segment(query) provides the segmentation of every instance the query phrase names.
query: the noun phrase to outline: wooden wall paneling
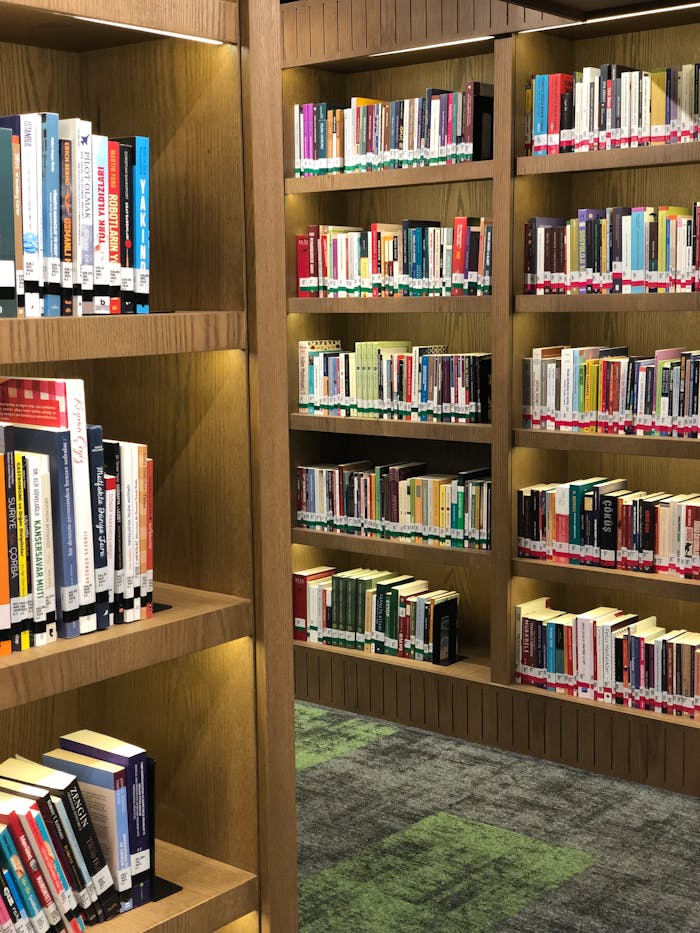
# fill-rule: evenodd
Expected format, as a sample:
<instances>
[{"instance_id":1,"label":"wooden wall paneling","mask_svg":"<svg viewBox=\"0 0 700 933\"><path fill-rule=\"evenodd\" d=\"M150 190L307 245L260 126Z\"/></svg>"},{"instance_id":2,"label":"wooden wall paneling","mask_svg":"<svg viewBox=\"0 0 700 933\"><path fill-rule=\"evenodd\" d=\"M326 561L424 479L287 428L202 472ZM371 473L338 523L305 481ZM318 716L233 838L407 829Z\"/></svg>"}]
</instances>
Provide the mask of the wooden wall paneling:
<instances>
[{"instance_id":1,"label":"wooden wall paneling","mask_svg":"<svg viewBox=\"0 0 700 933\"><path fill-rule=\"evenodd\" d=\"M383 48L394 44L396 40L397 26L396 10L397 0L380 0L380 46Z\"/></svg>"},{"instance_id":2,"label":"wooden wall paneling","mask_svg":"<svg viewBox=\"0 0 700 933\"><path fill-rule=\"evenodd\" d=\"M36 48L32 46L2 42L0 46L4 66L0 74L0 105L4 113L30 112L52 110L62 114L80 112L80 58L75 53Z\"/></svg>"},{"instance_id":3,"label":"wooden wall paneling","mask_svg":"<svg viewBox=\"0 0 700 933\"><path fill-rule=\"evenodd\" d=\"M338 31L338 14L336 0L324 0L324 58L330 57L332 51L338 47L338 42L339 38Z\"/></svg>"},{"instance_id":4,"label":"wooden wall paneling","mask_svg":"<svg viewBox=\"0 0 700 933\"><path fill-rule=\"evenodd\" d=\"M384 100L389 100L424 95L426 87L457 89L468 80L482 81L493 84L494 72L494 54L482 54L480 55L462 56L423 63L420 67L401 65L375 69L362 73L362 86L368 96ZM348 98L352 93L351 83L357 83L357 76L351 76L348 80ZM406 177L410 180L410 172Z\"/></svg>"},{"instance_id":5,"label":"wooden wall paneling","mask_svg":"<svg viewBox=\"0 0 700 933\"><path fill-rule=\"evenodd\" d=\"M587 706L578 706L576 711L577 717L576 733L577 737L577 766L593 771L595 764L595 718L593 709Z\"/></svg>"},{"instance_id":6,"label":"wooden wall paneling","mask_svg":"<svg viewBox=\"0 0 700 933\"><path fill-rule=\"evenodd\" d=\"M657 787L666 787L666 749L669 730L666 724L655 721L649 732L647 762L647 783Z\"/></svg>"},{"instance_id":7,"label":"wooden wall paneling","mask_svg":"<svg viewBox=\"0 0 700 933\"><path fill-rule=\"evenodd\" d=\"M384 665L382 670L383 680L383 714L384 718L394 721L398 721L398 695L397 674L396 670Z\"/></svg>"},{"instance_id":8,"label":"wooden wall paneling","mask_svg":"<svg viewBox=\"0 0 700 933\"><path fill-rule=\"evenodd\" d=\"M629 744L630 740L629 733L629 716L612 716L611 755L612 755L611 768L611 772L613 776L620 778L625 778L629 773Z\"/></svg>"},{"instance_id":9,"label":"wooden wall paneling","mask_svg":"<svg viewBox=\"0 0 700 933\"><path fill-rule=\"evenodd\" d=\"M311 10L312 6L310 3L305 6L300 5L297 11L297 22L296 26L297 38L297 53L302 61L308 61L312 60L311 49L312 49L311 26Z\"/></svg>"},{"instance_id":10,"label":"wooden wall paneling","mask_svg":"<svg viewBox=\"0 0 700 933\"><path fill-rule=\"evenodd\" d=\"M380 717L384 717L384 669L382 665L374 664L369 664L370 672L370 702L372 715Z\"/></svg>"},{"instance_id":11,"label":"wooden wall paneling","mask_svg":"<svg viewBox=\"0 0 700 933\"><path fill-rule=\"evenodd\" d=\"M683 791L688 794L695 796L700 796L700 729L695 728L685 730L683 734L684 742L684 750L683 759L685 764L684 771Z\"/></svg>"},{"instance_id":12,"label":"wooden wall paneling","mask_svg":"<svg viewBox=\"0 0 700 933\"><path fill-rule=\"evenodd\" d=\"M630 744L630 779L641 782L646 781L648 773L649 743L649 724L643 717L632 717L629 724Z\"/></svg>"},{"instance_id":13,"label":"wooden wall paneling","mask_svg":"<svg viewBox=\"0 0 700 933\"><path fill-rule=\"evenodd\" d=\"M412 673L409 669L401 669L396 671L397 720L402 723L412 723L411 692L412 685L411 681Z\"/></svg>"},{"instance_id":14,"label":"wooden wall paneling","mask_svg":"<svg viewBox=\"0 0 700 933\"><path fill-rule=\"evenodd\" d=\"M529 753L539 757L544 757L545 751L545 736L546 732L545 721L545 708L547 700L541 696L531 695L529 698L528 710L529 726Z\"/></svg>"},{"instance_id":15,"label":"wooden wall paneling","mask_svg":"<svg viewBox=\"0 0 700 933\"><path fill-rule=\"evenodd\" d=\"M685 784L685 731L680 729L669 729L666 741L666 752L665 785L670 791L683 792Z\"/></svg>"},{"instance_id":16,"label":"wooden wall paneling","mask_svg":"<svg viewBox=\"0 0 700 933\"><path fill-rule=\"evenodd\" d=\"M380 11L381 0L367 0L367 26L366 30L367 38L367 47L369 53L381 47L381 9Z\"/></svg>"},{"instance_id":17,"label":"wooden wall paneling","mask_svg":"<svg viewBox=\"0 0 700 933\"><path fill-rule=\"evenodd\" d=\"M483 740L484 731L483 724L483 690L482 685L469 684L467 698L467 712L468 740L482 742Z\"/></svg>"},{"instance_id":18,"label":"wooden wall paneling","mask_svg":"<svg viewBox=\"0 0 700 933\"><path fill-rule=\"evenodd\" d=\"M412 0L396 0L395 23L396 21L395 40L395 46L387 45L382 48L387 50L393 47L400 48L406 47L411 43L412 37L411 33L412 29L412 24L410 12Z\"/></svg>"},{"instance_id":19,"label":"wooden wall paneling","mask_svg":"<svg viewBox=\"0 0 700 933\"><path fill-rule=\"evenodd\" d=\"M508 691L499 691L497 695L498 717L498 732L499 746L503 748L514 748L514 709L515 695Z\"/></svg>"},{"instance_id":20,"label":"wooden wall paneling","mask_svg":"<svg viewBox=\"0 0 700 933\"><path fill-rule=\"evenodd\" d=\"M286 933L297 928L297 909L293 653L290 648L291 556L289 525L278 520L288 507L288 436L286 407L277 403L286 390L287 376L285 369L286 327L284 230L280 221L284 213L280 5L274 0L245 0L241 5L243 111L247 129L244 152L246 225L239 233L248 242L246 274L249 321L249 365L254 567L256 618L256 674L261 895L261 933ZM215 83L210 93L220 93Z\"/></svg>"},{"instance_id":21,"label":"wooden wall paneling","mask_svg":"<svg viewBox=\"0 0 700 933\"><path fill-rule=\"evenodd\" d=\"M332 657L330 653L323 653L319 655L319 701L322 705L331 706L332 705Z\"/></svg>"},{"instance_id":22,"label":"wooden wall paneling","mask_svg":"<svg viewBox=\"0 0 700 933\"><path fill-rule=\"evenodd\" d=\"M612 769L612 724L613 718L609 710L599 708L594 711L594 760L595 770L599 773L609 773Z\"/></svg>"},{"instance_id":23,"label":"wooden wall paneling","mask_svg":"<svg viewBox=\"0 0 700 933\"><path fill-rule=\"evenodd\" d=\"M562 763L574 766L578 764L578 737L577 733L578 727L578 711L576 705L572 703L563 703L561 707L561 757Z\"/></svg>"},{"instance_id":24,"label":"wooden wall paneling","mask_svg":"<svg viewBox=\"0 0 700 933\"><path fill-rule=\"evenodd\" d=\"M439 716L438 699L438 677L426 677L424 683L424 712L425 728L432 731L438 731Z\"/></svg>"},{"instance_id":25,"label":"wooden wall paneling","mask_svg":"<svg viewBox=\"0 0 700 933\"><path fill-rule=\"evenodd\" d=\"M331 689L332 705L341 708L345 708L346 698L346 680L345 676L346 662L346 658L334 654L331 659Z\"/></svg>"},{"instance_id":26,"label":"wooden wall paneling","mask_svg":"<svg viewBox=\"0 0 700 933\"><path fill-rule=\"evenodd\" d=\"M325 56L325 32L324 25L325 3L318 3L311 6L309 11L310 21L310 57L315 60L322 60Z\"/></svg>"},{"instance_id":27,"label":"wooden wall paneling","mask_svg":"<svg viewBox=\"0 0 700 933\"><path fill-rule=\"evenodd\" d=\"M442 36L444 40L455 38L458 36L458 0L441 0L441 14Z\"/></svg>"},{"instance_id":28,"label":"wooden wall paneling","mask_svg":"<svg viewBox=\"0 0 700 933\"><path fill-rule=\"evenodd\" d=\"M351 6L352 14L351 19L352 37L351 41L353 54L358 55L365 53L368 48L368 22L367 18L368 10L368 5L372 0L351 0Z\"/></svg>"},{"instance_id":29,"label":"wooden wall paneling","mask_svg":"<svg viewBox=\"0 0 700 933\"><path fill-rule=\"evenodd\" d=\"M410 0L410 19L411 43L416 43L424 42L427 38L427 0Z\"/></svg>"},{"instance_id":30,"label":"wooden wall paneling","mask_svg":"<svg viewBox=\"0 0 700 933\"><path fill-rule=\"evenodd\" d=\"M453 685L453 722L454 736L462 739L467 740L469 731L468 726L468 688L467 683L461 680L457 680Z\"/></svg>"},{"instance_id":31,"label":"wooden wall paneling","mask_svg":"<svg viewBox=\"0 0 700 933\"><path fill-rule=\"evenodd\" d=\"M337 57L348 57L352 55L353 51L353 7L352 0L337 0L338 34L338 38Z\"/></svg>"},{"instance_id":32,"label":"wooden wall paneling","mask_svg":"<svg viewBox=\"0 0 700 933\"><path fill-rule=\"evenodd\" d=\"M309 655L307 652L300 652L294 651L294 677L295 697L299 699L308 699L307 674L307 662Z\"/></svg>"},{"instance_id":33,"label":"wooden wall paneling","mask_svg":"<svg viewBox=\"0 0 700 933\"><path fill-rule=\"evenodd\" d=\"M517 692L513 694L513 709L512 720L513 742L514 750L523 753L528 753L530 746L530 723L529 702L530 698L529 694Z\"/></svg>"},{"instance_id":34,"label":"wooden wall paneling","mask_svg":"<svg viewBox=\"0 0 700 933\"><path fill-rule=\"evenodd\" d=\"M152 199L152 307L161 310L241 310L244 306L245 233L243 225L230 220L239 214L243 195L239 49L228 44L217 48L180 40L160 40L84 54L81 58L82 112L92 118L94 127L111 137L143 134L150 137L153 188L168 195ZM220 274L223 267L231 270L229 275ZM161 80L164 74L171 76L168 82Z\"/></svg>"},{"instance_id":35,"label":"wooden wall paneling","mask_svg":"<svg viewBox=\"0 0 700 933\"><path fill-rule=\"evenodd\" d=\"M297 9L296 4L280 5L282 52L282 60L286 63L294 63L300 60L297 50Z\"/></svg>"},{"instance_id":36,"label":"wooden wall paneling","mask_svg":"<svg viewBox=\"0 0 700 933\"><path fill-rule=\"evenodd\" d=\"M476 0L458 0L457 21L458 35L475 35L475 23L474 16Z\"/></svg>"},{"instance_id":37,"label":"wooden wall paneling","mask_svg":"<svg viewBox=\"0 0 700 933\"><path fill-rule=\"evenodd\" d=\"M426 0L425 6L426 8L426 37L429 42L438 42L444 39L444 32L442 18L442 4L441 0Z\"/></svg>"},{"instance_id":38,"label":"wooden wall paneling","mask_svg":"<svg viewBox=\"0 0 700 933\"><path fill-rule=\"evenodd\" d=\"M357 711L358 705L358 662L351 659L344 659L344 687L345 693L344 708L353 711Z\"/></svg>"},{"instance_id":39,"label":"wooden wall paneling","mask_svg":"<svg viewBox=\"0 0 700 933\"><path fill-rule=\"evenodd\" d=\"M446 735L454 735L453 694L453 682L450 678L444 677L438 677L438 731Z\"/></svg>"},{"instance_id":40,"label":"wooden wall paneling","mask_svg":"<svg viewBox=\"0 0 700 933\"><path fill-rule=\"evenodd\" d=\"M485 684L482 691L482 715L483 741L487 744L494 746L498 744L498 720L497 697L497 688Z\"/></svg>"},{"instance_id":41,"label":"wooden wall paneling","mask_svg":"<svg viewBox=\"0 0 700 933\"><path fill-rule=\"evenodd\" d=\"M319 667L320 652L306 652L307 658L306 663L307 685L307 698L311 701L318 702L320 699L320 665Z\"/></svg>"},{"instance_id":42,"label":"wooden wall paneling","mask_svg":"<svg viewBox=\"0 0 700 933\"><path fill-rule=\"evenodd\" d=\"M545 708L545 743L544 756L548 759L557 762L561 760L561 712L562 704L557 702L547 702Z\"/></svg>"},{"instance_id":43,"label":"wooden wall paneling","mask_svg":"<svg viewBox=\"0 0 700 933\"><path fill-rule=\"evenodd\" d=\"M514 39L498 39L495 44L495 80L500 92L495 97L494 125L500 130L494 134L493 241L494 266L493 271L494 289L492 385L492 459L498 466L493 473L491 530L494 561L491 637L492 680L507 684L512 678L512 629L510 599L510 557L512 546L511 511L511 435L512 325L512 301L509 287L512 243L513 188L511 174L513 147L513 93Z\"/></svg>"},{"instance_id":44,"label":"wooden wall paneling","mask_svg":"<svg viewBox=\"0 0 700 933\"><path fill-rule=\"evenodd\" d=\"M370 715L372 711L371 702L371 696L370 673L371 664L366 661L358 662L357 669L357 711L362 714L366 715Z\"/></svg>"},{"instance_id":45,"label":"wooden wall paneling","mask_svg":"<svg viewBox=\"0 0 700 933\"><path fill-rule=\"evenodd\" d=\"M411 697L410 695L411 724L417 727L423 727L425 722L425 684L427 675L417 671L411 671Z\"/></svg>"}]
</instances>

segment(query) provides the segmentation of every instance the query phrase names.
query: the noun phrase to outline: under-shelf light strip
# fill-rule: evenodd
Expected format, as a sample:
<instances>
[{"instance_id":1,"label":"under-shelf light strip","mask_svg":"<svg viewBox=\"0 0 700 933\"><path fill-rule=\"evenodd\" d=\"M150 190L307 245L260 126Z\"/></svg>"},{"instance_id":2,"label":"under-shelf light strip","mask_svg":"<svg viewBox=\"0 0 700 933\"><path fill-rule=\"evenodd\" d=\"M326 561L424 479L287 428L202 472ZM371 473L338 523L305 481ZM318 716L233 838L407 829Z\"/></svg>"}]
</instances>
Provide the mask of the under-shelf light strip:
<instances>
[{"instance_id":1,"label":"under-shelf light strip","mask_svg":"<svg viewBox=\"0 0 700 933\"><path fill-rule=\"evenodd\" d=\"M183 39L211 45L219 46L224 44L222 41L210 38L162 30L154 28L140 26L105 20L103 19L80 16L74 16L73 18L78 20L116 28L120 28L162 36Z\"/></svg>"},{"instance_id":2,"label":"under-shelf light strip","mask_svg":"<svg viewBox=\"0 0 700 933\"><path fill-rule=\"evenodd\" d=\"M662 13L678 12L700 8L700 2L689 3L670 6L665 6L648 10L636 11L589 18L582 20L572 21L553 26L540 27L521 31L521 34L541 32L549 32L556 30L628 19L656 15Z\"/></svg>"},{"instance_id":3,"label":"under-shelf light strip","mask_svg":"<svg viewBox=\"0 0 700 933\"><path fill-rule=\"evenodd\" d=\"M413 52L437 49L464 45L492 40L496 37L492 35L483 35L485 36L474 37L466 39L461 39L427 45L410 47L392 50L384 52L372 53L367 57L380 57L403 54Z\"/></svg>"}]
</instances>

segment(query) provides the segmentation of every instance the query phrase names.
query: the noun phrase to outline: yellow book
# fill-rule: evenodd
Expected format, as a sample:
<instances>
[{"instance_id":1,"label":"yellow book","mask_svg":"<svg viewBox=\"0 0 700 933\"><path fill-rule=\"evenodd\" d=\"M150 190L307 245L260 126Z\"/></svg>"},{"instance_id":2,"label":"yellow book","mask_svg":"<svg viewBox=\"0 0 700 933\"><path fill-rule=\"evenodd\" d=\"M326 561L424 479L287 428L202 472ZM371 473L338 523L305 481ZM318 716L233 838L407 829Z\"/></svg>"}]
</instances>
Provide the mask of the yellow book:
<instances>
[{"instance_id":1,"label":"yellow book","mask_svg":"<svg viewBox=\"0 0 700 933\"><path fill-rule=\"evenodd\" d=\"M595 433L597 426L595 416L597 410L598 396L598 385L600 362L598 359L585 360L586 371L584 401L585 421L584 432Z\"/></svg>"},{"instance_id":2,"label":"yellow book","mask_svg":"<svg viewBox=\"0 0 700 933\"><path fill-rule=\"evenodd\" d=\"M666 68L651 70L651 145L664 145L666 141L667 130L666 119Z\"/></svg>"},{"instance_id":3,"label":"yellow book","mask_svg":"<svg viewBox=\"0 0 700 933\"><path fill-rule=\"evenodd\" d=\"M20 645L22 651L30 648L30 640L31 600L28 588L28 573L27 532L25 490L25 464L23 454L14 452L17 538L17 549L20 601L22 608L22 623L20 635Z\"/></svg>"}]
</instances>

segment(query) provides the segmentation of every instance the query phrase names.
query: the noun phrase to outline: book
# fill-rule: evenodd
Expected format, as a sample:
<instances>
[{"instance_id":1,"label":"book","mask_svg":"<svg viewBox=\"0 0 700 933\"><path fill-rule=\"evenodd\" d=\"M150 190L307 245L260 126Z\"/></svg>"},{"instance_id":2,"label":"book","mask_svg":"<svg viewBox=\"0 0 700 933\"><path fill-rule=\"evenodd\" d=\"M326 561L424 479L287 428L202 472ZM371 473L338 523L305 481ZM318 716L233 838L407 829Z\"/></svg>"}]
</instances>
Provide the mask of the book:
<instances>
[{"instance_id":1,"label":"book","mask_svg":"<svg viewBox=\"0 0 700 933\"><path fill-rule=\"evenodd\" d=\"M149 313L150 275L150 142L148 137L140 136L121 138L118 142L128 147L131 163L131 212L133 244L134 295L135 311L140 314Z\"/></svg>"}]
</instances>

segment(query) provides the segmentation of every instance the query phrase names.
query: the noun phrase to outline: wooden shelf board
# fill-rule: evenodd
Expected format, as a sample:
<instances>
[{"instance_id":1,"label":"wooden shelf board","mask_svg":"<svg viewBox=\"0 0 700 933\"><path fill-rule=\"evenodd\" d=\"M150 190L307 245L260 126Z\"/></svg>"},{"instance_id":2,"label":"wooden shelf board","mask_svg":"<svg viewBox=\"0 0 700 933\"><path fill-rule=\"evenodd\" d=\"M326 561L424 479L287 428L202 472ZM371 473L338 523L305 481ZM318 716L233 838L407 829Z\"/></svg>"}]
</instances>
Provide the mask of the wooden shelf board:
<instances>
[{"instance_id":1,"label":"wooden shelf board","mask_svg":"<svg viewBox=\"0 0 700 933\"><path fill-rule=\"evenodd\" d=\"M420 167L400 169L385 169L380 171L332 174L317 176L289 177L285 179L285 195L341 191L426 185L484 180L493 178L493 160L485 160L441 166Z\"/></svg>"},{"instance_id":2,"label":"wooden shelf board","mask_svg":"<svg viewBox=\"0 0 700 933\"><path fill-rule=\"evenodd\" d=\"M643 437L576 432L548 431L525 429L514 429L513 434L513 446L542 449L580 451L617 454L631 454L673 459L700 460L700 441L696 439L661 437Z\"/></svg>"},{"instance_id":3,"label":"wooden shelf board","mask_svg":"<svg viewBox=\"0 0 700 933\"><path fill-rule=\"evenodd\" d=\"M157 839L156 846L156 872L158 876L181 885L182 890L156 902L152 902L113 919L107 928L112 933L186 933L193 930L215 930L258 909L258 880L256 876L233 866L212 859Z\"/></svg>"},{"instance_id":4,"label":"wooden shelf board","mask_svg":"<svg viewBox=\"0 0 700 933\"><path fill-rule=\"evenodd\" d=\"M78 52L153 40L153 33L142 31L150 29L230 43L238 42L238 3L234 0L202 0L196 4L169 3L164 0L125 0L107 9L100 0L20 0L3 0L0 4L0 30L4 41ZM85 19L97 19L103 22L90 22ZM118 27L109 23L124 24Z\"/></svg>"},{"instance_id":5,"label":"wooden shelf board","mask_svg":"<svg viewBox=\"0 0 700 933\"><path fill-rule=\"evenodd\" d=\"M244 312L156 312L146 315L89 316L72 318L0 319L0 364L64 360L142 356L244 348L246 343L246 325Z\"/></svg>"},{"instance_id":6,"label":"wooden shelf board","mask_svg":"<svg viewBox=\"0 0 700 933\"><path fill-rule=\"evenodd\" d=\"M446 666L391 656L306 642L293 641L294 649L316 651L333 654L338 654L361 661L364 660L401 669L407 669L438 676L482 683L490 683L490 662L487 649L480 646L468 647L465 656L453 664Z\"/></svg>"},{"instance_id":7,"label":"wooden shelf board","mask_svg":"<svg viewBox=\"0 0 700 933\"><path fill-rule=\"evenodd\" d=\"M419 422L350 417L321 416L298 413L290 413L289 420L291 430L298 431L411 438L416 439L443 440L490 445L492 430L490 424L459 424L436 422Z\"/></svg>"},{"instance_id":8,"label":"wooden shelf board","mask_svg":"<svg viewBox=\"0 0 700 933\"><path fill-rule=\"evenodd\" d=\"M418 559L432 563L440 563L452 566L464 566L474 561L484 567L491 562L491 551L445 547L399 541L391 539L362 537L358 535L319 531L295 527L292 530L292 543L325 549L347 551L360 554L393 557L397 559Z\"/></svg>"},{"instance_id":9,"label":"wooden shelf board","mask_svg":"<svg viewBox=\"0 0 700 933\"><path fill-rule=\"evenodd\" d=\"M683 579L669 574L638 572L605 568L562 564L516 557L513 561L513 573L520 576L573 585L598 586L688 601L700 601L700 581Z\"/></svg>"},{"instance_id":10,"label":"wooden shelf board","mask_svg":"<svg viewBox=\"0 0 700 933\"><path fill-rule=\"evenodd\" d=\"M548 697L565 702L593 709L612 712L616 715L626 715L643 719L650 719L674 727L700 728L700 720L668 715L647 710L636 709L615 704L608 704L598 701L545 690L530 685L514 684L509 688L520 693L528 693L534 696Z\"/></svg>"},{"instance_id":11,"label":"wooden shelf board","mask_svg":"<svg viewBox=\"0 0 700 933\"><path fill-rule=\"evenodd\" d=\"M677 294L635 294L612 295L608 294L570 295L518 295L515 299L515 313L575 313L590 312L619 313L634 313L657 312L666 314L674 312L700 312L700 292Z\"/></svg>"},{"instance_id":12,"label":"wooden shelf board","mask_svg":"<svg viewBox=\"0 0 700 933\"><path fill-rule=\"evenodd\" d=\"M114 626L107 630L67 640L61 639L44 648L34 648L0 658L0 709L7 709L69 690L81 687L252 635L253 631L251 602L246 599L161 583L155 585L155 602L171 605L171 609L158 612L150 620Z\"/></svg>"},{"instance_id":13,"label":"wooden shelf board","mask_svg":"<svg viewBox=\"0 0 700 933\"><path fill-rule=\"evenodd\" d=\"M367 313L371 314L402 313L492 313L492 296L476 297L407 297L401 296L387 299L337 298L288 298L288 313L323 314L339 313L344 314Z\"/></svg>"},{"instance_id":14,"label":"wooden shelf board","mask_svg":"<svg viewBox=\"0 0 700 933\"><path fill-rule=\"evenodd\" d=\"M525 176L547 174L560 174L574 172L590 172L643 167L666 167L674 165L683 165L700 161L700 142L687 143L662 146L649 146L632 149L622 149L606 151L595 151L587 153L572 153L547 156L530 156L517 158L516 170L517 176Z\"/></svg>"}]
</instances>

